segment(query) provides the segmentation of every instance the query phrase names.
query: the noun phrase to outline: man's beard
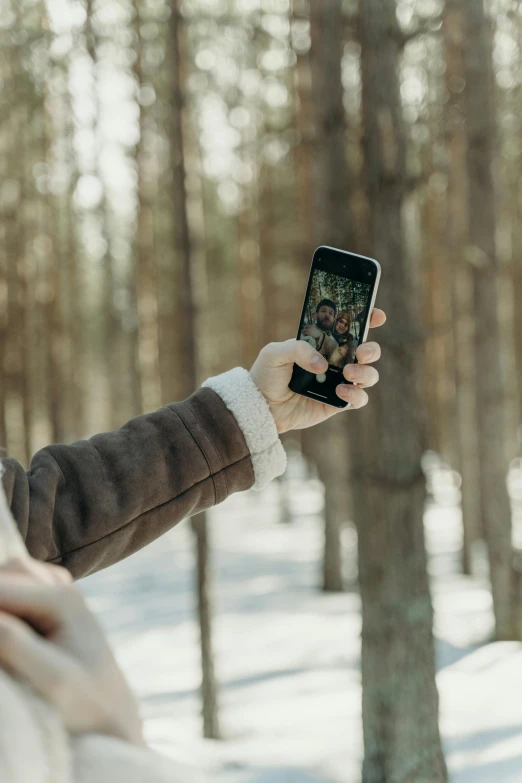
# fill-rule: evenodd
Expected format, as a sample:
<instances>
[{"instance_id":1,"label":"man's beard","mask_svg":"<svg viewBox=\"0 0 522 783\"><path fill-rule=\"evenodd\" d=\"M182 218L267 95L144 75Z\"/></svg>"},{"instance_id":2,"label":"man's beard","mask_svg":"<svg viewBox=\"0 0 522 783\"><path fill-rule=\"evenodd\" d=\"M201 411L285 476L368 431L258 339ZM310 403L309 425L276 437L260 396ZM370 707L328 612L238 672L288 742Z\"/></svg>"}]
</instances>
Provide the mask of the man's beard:
<instances>
[{"instance_id":1,"label":"man's beard","mask_svg":"<svg viewBox=\"0 0 522 783\"><path fill-rule=\"evenodd\" d=\"M333 324L328 324L317 320L316 323L317 328L321 329L323 331L328 332L332 330Z\"/></svg>"}]
</instances>

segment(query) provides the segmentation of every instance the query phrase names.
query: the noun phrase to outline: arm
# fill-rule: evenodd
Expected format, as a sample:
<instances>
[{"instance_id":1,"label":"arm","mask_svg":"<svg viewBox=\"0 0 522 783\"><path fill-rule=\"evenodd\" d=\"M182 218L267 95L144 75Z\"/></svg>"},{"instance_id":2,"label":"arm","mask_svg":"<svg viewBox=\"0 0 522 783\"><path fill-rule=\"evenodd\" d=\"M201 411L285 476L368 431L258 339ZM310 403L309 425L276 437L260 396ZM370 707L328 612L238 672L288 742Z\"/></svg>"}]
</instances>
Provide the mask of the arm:
<instances>
[{"instance_id":1,"label":"arm","mask_svg":"<svg viewBox=\"0 0 522 783\"><path fill-rule=\"evenodd\" d=\"M7 460L2 464L4 485L9 505L31 556L67 567L76 579L120 561L165 533L182 519L225 500L231 493L251 488L259 489L286 470L286 456L277 433L314 426L340 411L294 393L288 387L295 363L310 373L326 372L327 362L310 345L297 339L281 343L273 343L263 349L250 373L239 368L207 381L204 387L183 403L175 403L149 415L137 417L116 432L108 433L68 446L50 446L35 455L27 474L17 462ZM369 397L362 387L376 384L379 374L368 366L358 388L339 385L336 392L354 408L366 406ZM372 343L360 348L367 353L358 360L367 364L379 359L380 347ZM375 310L373 327L384 324L384 313Z\"/></svg>"},{"instance_id":2,"label":"arm","mask_svg":"<svg viewBox=\"0 0 522 783\"><path fill-rule=\"evenodd\" d=\"M13 460L5 460L3 482L11 509L30 553L35 558L66 566L76 579L104 568L132 554L166 532L181 520L225 500L231 493L262 486L285 470L285 457L269 407L245 370L234 370L207 383L219 391L204 387L185 402L172 404L153 413L133 419L118 431L99 435L71 446L49 446L36 454L27 473Z\"/></svg>"}]
</instances>

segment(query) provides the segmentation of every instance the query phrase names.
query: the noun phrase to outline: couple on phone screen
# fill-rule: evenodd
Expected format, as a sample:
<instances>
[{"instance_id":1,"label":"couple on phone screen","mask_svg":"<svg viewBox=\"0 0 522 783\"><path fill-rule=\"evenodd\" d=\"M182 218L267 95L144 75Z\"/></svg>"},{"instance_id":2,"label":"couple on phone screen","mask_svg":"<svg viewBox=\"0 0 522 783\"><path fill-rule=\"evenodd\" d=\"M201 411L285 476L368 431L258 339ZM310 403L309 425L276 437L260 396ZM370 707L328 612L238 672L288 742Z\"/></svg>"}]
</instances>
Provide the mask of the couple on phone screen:
<instances>
[{"instance_id":1,"label":"couple on phone screen","mask_svg":"<svg viewBox=\"0 0 522 783\"><path fill-rule=\"evenodd\" d=\"M317 305L315 315L315 322L305 326L301 333L301 339L309 343L320 353L325 357L330 365L341 368L348 364L354 364L358 341L352 333L352 317L347 310L338 310L336 305L331 299L323 299ZM357 316L356 322L360 325L360 320L363 316L364 312Z\"/></svg>"}]
</instances>

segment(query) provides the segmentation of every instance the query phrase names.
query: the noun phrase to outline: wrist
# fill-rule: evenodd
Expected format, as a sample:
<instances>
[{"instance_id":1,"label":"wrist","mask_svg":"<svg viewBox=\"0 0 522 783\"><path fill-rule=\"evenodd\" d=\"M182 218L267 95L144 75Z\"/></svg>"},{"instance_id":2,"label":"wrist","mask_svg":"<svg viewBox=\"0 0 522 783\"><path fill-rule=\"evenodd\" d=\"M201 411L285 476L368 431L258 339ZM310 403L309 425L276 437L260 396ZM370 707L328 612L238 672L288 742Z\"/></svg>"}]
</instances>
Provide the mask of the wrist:
<instances>
[{"instance_id":1,"label":"wrist","mask_svg":"<svg viewBox=\"0 0 522 783\"><path fill-rule=\"evenodd\" d=\"M219 395L234 416L243 434L250 453L255 477L254 489L260 490L272 480L283 473L286 468L286 455L278 435L279 431L272 411L267 400L248 371L242 368L238 368L206 381L203 385L210 388Z\"/></svg>"},{"instance_id":2,"label":"wrist","mask_svg":"<svg viewBox=\"0 0 522 783\"><path fill-rule=\"evenodd\" d=\"M288 416L283 416L281 410L281 406L278 404L271 403L267 401L270 412L275 424L276 431L279 436L283 434L291 429L288 425Z\"/></svg>"}]
</instances>

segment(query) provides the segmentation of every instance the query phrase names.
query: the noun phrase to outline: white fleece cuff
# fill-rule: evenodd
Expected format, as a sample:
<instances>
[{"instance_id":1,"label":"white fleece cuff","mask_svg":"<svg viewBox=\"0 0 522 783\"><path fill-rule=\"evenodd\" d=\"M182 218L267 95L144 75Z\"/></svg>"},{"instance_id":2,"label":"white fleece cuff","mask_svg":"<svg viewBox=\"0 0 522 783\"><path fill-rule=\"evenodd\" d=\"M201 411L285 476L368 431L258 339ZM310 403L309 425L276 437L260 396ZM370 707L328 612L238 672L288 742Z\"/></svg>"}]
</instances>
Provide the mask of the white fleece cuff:
<instances>
[{"instance_id":1,"label":"white fleece cuff","mask_svg":"<svg viewBox=\"0 0 522 783\"><path fill-rule=\"evenodd\" d=\"M254 490L261 490L271 481L285 472L287 461L286 454L278 435L275 423L267 402L255 384L249 372L242 368L236 368L226 373L209 379L203 385L217 393L234 416L245 437L251 456L255 477Z\"/></svg>"}]
</instances>

